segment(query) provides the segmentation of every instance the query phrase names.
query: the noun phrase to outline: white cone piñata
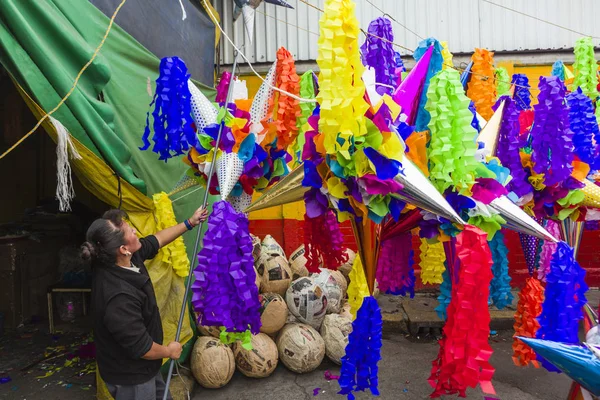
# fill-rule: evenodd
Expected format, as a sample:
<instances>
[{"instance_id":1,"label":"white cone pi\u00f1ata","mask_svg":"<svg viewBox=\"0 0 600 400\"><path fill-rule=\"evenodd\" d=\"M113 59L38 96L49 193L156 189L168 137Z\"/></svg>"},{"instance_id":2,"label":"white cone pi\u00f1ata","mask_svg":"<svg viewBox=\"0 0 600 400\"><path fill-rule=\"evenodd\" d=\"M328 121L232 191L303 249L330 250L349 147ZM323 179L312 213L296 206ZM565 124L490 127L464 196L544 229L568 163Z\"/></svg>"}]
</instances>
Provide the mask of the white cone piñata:
<instances>
[{"instance_id":1,"label":"white cone pi\u00f1ata","mask_svg":"<svg viewBox=\"0 0 600 400\"><path fill-rule=\"evenodd\" d=\"M246 32L248 36L250 44L252 44L254 31L255 12L254 8L245 5L242 9L243 20Z\"/></svg>"},{"instance_id":2,"label":"white cone pi\u00f1ata","mask_svg":"<svg viewBox=\"0 0 600 400\"><path fill-rule=\"evenodd\" d=\"M222 200L226 200L243 172L244 166L244 162L239 157L237 153L222 153L222 155L217 159L216 164L217 179L218 179L220 194Z\"/></svg>"},{"instance_id":3,"label":"white cone pi\u00f1ata","mask_svg":"<svg viewBox=\"0 0 600 400\"><path fill-rule=\"evenodd\" d=\"M198 132L202 132L206 126L217 123L218 110L202 92L188 79L188 85L191 95L191 105L192 113Z\"/></svg>"},{"instance_id":4,"label":"white cone pi\u00f1ata","mask_svg":"<svg viewBox=\"0 0 600 400\"><path fill-rule=\"evenodd\" d=\"M244 212L245 209L249 207L252 202L252 195L245 193L247 192L241 192L243 193L239 196L234 196L230 195L227 200L238 213Z\"/></svg>"},{"instance_id":5,"label":"white cone pi\u00f1ata","mask_svg":"<svg viewBox=\"0 0 600 400\"><path fill-rule=\"evenodd\" d=\"M261 121L266 118L269 110L269 101L274 93L273 87L275 86L276 70L277 61L274 61L265 78L265 82L262 83L257 93L252 102L250 110L252 126L251 127L251 132L257 136L263 129Z\"/></svg>"}]
</instances>

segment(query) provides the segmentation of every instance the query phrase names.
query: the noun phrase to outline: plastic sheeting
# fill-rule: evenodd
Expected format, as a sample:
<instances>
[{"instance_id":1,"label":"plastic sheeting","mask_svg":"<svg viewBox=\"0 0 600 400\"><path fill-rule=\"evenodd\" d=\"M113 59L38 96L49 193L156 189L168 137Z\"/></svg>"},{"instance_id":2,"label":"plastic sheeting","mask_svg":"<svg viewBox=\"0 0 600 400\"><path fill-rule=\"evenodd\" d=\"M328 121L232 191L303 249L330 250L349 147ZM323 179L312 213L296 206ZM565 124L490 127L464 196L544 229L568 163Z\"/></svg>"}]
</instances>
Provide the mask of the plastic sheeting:
<instances>
[{"instance_id":1,"label":"plastic sheeting","mask_svg":"<svg viewBox=\"0 0 600 400\"><path fill-rule=\"evenodd\" d=\"M192 78L212 87L214 82L215 32L215 26L198 1L182 0L188 18L182 21L182 11L178 0L128 0L119 13L115 22L145 47L159 58L170 56L177 56L185 61ZM88 0L110 18L121 0Z\"/></svg>"}]
</instances>

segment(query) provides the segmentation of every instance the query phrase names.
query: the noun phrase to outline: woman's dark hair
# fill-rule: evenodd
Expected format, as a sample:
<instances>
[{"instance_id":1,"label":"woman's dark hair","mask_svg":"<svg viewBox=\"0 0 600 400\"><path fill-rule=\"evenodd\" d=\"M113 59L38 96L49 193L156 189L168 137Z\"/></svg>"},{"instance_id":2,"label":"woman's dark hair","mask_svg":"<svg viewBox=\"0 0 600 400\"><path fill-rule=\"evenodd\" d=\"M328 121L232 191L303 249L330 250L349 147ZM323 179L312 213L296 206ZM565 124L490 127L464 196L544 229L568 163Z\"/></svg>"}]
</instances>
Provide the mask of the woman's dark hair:
<instances>
[{"instance_id":1,"label":"woman's dark hair","mask_svg":"<svg viewBox=\"0 0 600 400\"><path fill-rule=\"evenodd\" d=\"M91 260L93 265L97 262L100 264L115 264L117 251L121 246L125 244L124 237L124 233L122 229L123 221L127 215L123 210L113 209L104 213L100 219L96 219L89 227L86 234L86 240L81 247L81 257L85 260Z\"/></svg>"}]
</instances>

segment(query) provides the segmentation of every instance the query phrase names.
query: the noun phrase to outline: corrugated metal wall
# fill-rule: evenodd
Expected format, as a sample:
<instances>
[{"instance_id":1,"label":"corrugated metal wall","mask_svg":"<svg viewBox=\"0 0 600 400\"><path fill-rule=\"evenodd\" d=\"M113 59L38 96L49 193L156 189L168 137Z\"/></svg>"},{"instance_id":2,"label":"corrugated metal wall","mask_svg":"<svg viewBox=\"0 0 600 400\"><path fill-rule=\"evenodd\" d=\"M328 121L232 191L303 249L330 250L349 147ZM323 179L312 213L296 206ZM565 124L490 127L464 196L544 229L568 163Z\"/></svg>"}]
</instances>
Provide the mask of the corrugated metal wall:
<instances>
[{"instance_id":1,"label":"corrugated metal wall","mask_svg":"<svg viewBox=\"0 0 600 400\"><path fill-rule=\"evenodd\" d=\"M600 0L595 0L370 0L399 22L393 22L395 42L411 49L415 48L420 39L399 24L424 37L434 36L440 40L447 40L453 53L470 53L476 47L483 47L496 51L505 51L571 48L580 35L511 11L490 3L495 3L597 38L595 43L600 45ZM321 12L298 0L287 0L296 8L292 10L264 3L259 6L256 13L254 42L250 44L243 30L242 16L234 24L232 20L233 0L215 0L225 30L235 42L245 44L244 52L251 61L261 63L274 61L277 48L281 46L288 48L297 60L312 61L317 57L317 42ZM356 0L356 14L362 27L366 30L370 21L382 14L366 0ZM232 47L224 39L221 51L221 63L230 65L233 61ZM325 0L306 0L311 4L322 9ZM405 50L397 49L403 54L408 54Z\"/></svg>"}]
</instances>

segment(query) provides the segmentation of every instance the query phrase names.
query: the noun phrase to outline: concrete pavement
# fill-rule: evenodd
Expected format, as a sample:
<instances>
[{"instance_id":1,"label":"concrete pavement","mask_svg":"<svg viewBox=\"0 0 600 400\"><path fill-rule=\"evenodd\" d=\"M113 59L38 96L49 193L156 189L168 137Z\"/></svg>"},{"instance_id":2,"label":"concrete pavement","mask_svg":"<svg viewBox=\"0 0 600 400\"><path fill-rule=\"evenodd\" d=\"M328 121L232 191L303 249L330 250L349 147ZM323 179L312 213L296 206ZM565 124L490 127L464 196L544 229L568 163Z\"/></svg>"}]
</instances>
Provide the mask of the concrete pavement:
<instances>
[{"instance_id":1,"label":"concrete pavement","mask_svg":"<svg viewBox=\"0 0 600 400\"><path fill-rule=\"evenodd\" d=\"M337 400L345 398L336 394L339 389L337 381L327 381L324 377L324 371L329 370L334 374L339 374L339 367L325 360L317 370L307 374L299 375L292 373L280 364L272 376L264 379L250 379L236 372L230 383L222 389L210 390L198 387L191 397L196 400L306 400L310 399ZM426 381L430 373L431 363L437 356L439 346L435 340L415 340L398 333L385 333L382 351L382 359L379 364L379 379L380 399L427 399L432 390ZM572 382L568 377L534 368L518 368L512 363L511 332L507 331L490 339L494 354L491 361L496 370L493 381L499 398L505 400L565 400ZM482 399L480 389L468 391L468 399ZM375 398L368 392L356 394L359 400ZM313 395L315 388L320 388L317 395ZM456 398L452 396L445 399Z\"/></svg>"}]
</instances>

